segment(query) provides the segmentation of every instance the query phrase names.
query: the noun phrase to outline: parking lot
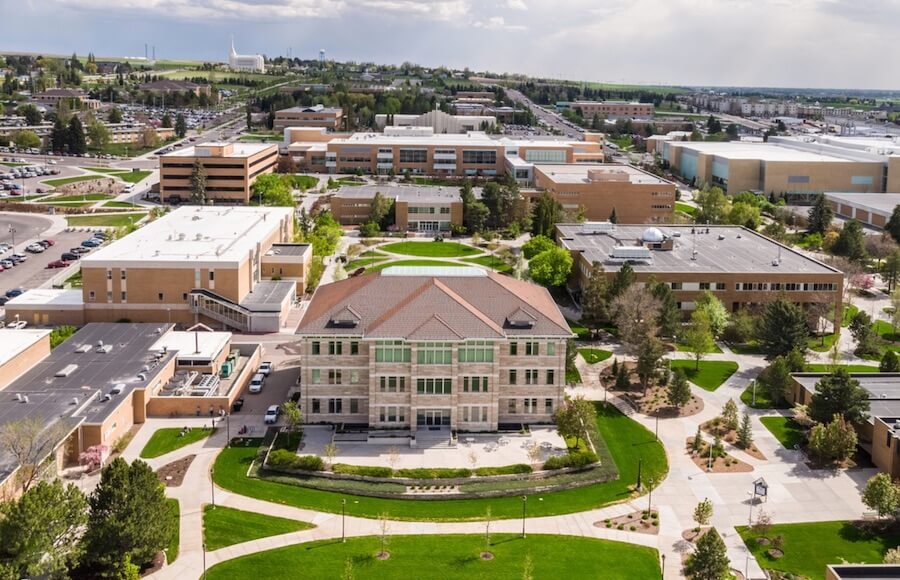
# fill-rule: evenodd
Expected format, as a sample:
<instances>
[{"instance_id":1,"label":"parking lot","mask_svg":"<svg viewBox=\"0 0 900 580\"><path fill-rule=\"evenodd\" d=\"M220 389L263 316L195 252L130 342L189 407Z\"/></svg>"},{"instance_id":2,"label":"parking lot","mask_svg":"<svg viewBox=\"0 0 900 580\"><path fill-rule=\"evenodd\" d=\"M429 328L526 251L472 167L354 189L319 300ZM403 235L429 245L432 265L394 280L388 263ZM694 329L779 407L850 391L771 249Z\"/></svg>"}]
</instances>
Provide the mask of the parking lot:
<instances>
[{"instance_id":1,"label":"parking lot","mask_svg":"<svg viewBox=\"0 0 900 580\"><path fill-rule=\"evenodd\" d=\"M233 435L243 425L254 428L258 432L264 428L263 420L266 409L271 405L280 405L289 399L291 389L296 383L300 370L299 366L287 366L290 364L285 356L279 351L269 348L263 356L263 361L271 361L275 363L275 370L266 380L262 391L257 394L250 394L246 387L240 396L244 398L244 405L241 411L235 412L231 418L231 427ZM294 361L297 357L291 357Z\"/></svg>"},{"instance_id":2,"label":"parking lot","mask_svg":"<svg viewBox=\"0 0 900 580\"><path fill-rule=\"evenodd\" d=\"M48 263L59 260L62 254L88 238L90 234L83 232L61 232L48 236L43 233L53 225L50 220L41 216L0 214L0 242L11 244L15 235L16 251L27 256L27 261L0 273L0 294L14 288L35 288L59 272L59 270L46 268ZM52 239L56 244L39 254L33 254L24 251L25 246L39 239ZM14 252L10 250L0 255L0 259L5 259Z\"/></svg>"},{"instance_id":3,"label":"parking lot","mask_svg":"<svg viewBox=\"0 0 900 580\"><path fill-rule=\"evenodd\" d=\"M53 188L41 182L45 180L74 176L82 173L74 168L61 165L50 165L44 159L38 160L32 156L28 158L10 157L17 159L24 159L27 165L20 167L11 167L0 164L0 197L31 195L39 191L44 192ZM38 167L52 173L46 175L42 174L31 177L24 177L14 174L28 167ZM20 189L10 189L16 186Z\"/></svg>"}]
</instances>

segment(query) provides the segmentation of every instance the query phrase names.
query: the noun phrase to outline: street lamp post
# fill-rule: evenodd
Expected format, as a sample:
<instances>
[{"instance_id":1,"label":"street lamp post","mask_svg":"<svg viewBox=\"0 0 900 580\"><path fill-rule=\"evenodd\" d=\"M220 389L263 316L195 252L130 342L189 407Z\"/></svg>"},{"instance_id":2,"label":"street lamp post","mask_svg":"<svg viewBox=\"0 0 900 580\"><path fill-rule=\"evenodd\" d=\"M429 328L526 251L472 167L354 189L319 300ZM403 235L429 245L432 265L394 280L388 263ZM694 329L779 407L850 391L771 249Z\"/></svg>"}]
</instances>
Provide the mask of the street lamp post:
<instances>
[{"instance_id":1,"label":"street lamp post","mask_svg":"<svg viewBox=\"0 0 900 580\"><path fill-rule=\"evenodd\" d=\"M341 499L342 515L342 543L346 543L345 528L345 517L346 499Z\"/></svg>"},{"instance_id":2,"label":"street lamp post","mask_svg":"<svg viewBox=\"0 0 900 580\"><path fill-rule=\"evenodd\" d=\"M655 441L659 441L658 435L659 421L659 410L657 410L655 414Z\"/></svg>"},{"instance_id":3,"label":"street lamp post","mask_svg":"<svg viewBox=\"0 0 900 580\"><path fill-rule=\"evenodd\" d=\"M9 233L11 234L12 238L12 247L14 253L15 251L15 240L16 228L10 225L9 228Z\"/></svg>"},{"instance_id":4,"label":"street lamp post","mask_svg":"<svg viewBox=\"0 0 900 580\"><path fill-rule=\"evenodd\" d=\"M642 470L642 458L639 458L638 463L637 475L636 490L641 492L642 488L641 472Z\"/></svg>"},{"instance_id":5,"label":"street lamp post","mask_svg":"<svg viewBox=\"0 0 900 580\"><path fill-rule=\"evenodd\" d=\"M713 444L712 441L709 445L709 450L708 465L707 470L709 473L712 469L713 457Z\"/></svg>"},{"instance_id":6,"label":"street lamp post","mask_svg":"<svg viewBox=\"0 0 900 580\"><path fill-rule=\"evenodd\" d=\"M205 541L202 545L203 563L203 580L206 580L207 576L206 555L206 546Z\"/></svg>"},{"instance_id":7,"label":"street lamp post","mask_svg":"<svg viewBox=\"0 0 900 580\"><path fill-rule=\"evenodd\" d=\"M652 511L652 492L655 481L651 477L648 481L648 508L647 512L648 517L651 517Z\"/></svg>"},{"instance_id":8,"label":"street lamp post","mask_svg":"<svg viewBox=\"0 0 900 580\"><path fill-rule=\"evenodd\" d=\"M526 537L526 515L527 495L523 495L522 498L522 538L525 539Z\"/></svg>"},{"instance_id":9,"label":"street lamp post","mask_svg":"<svg viewBox=\"0 0 900 580\"><path fill-rule=\"evenodd\" d=\"M752 388L752 407L755 407L756 403L756 380L752 380L751 382Z\"/></svg>"},{"instance_id":10,"label":"street lamp post","mask_svg":"<svg viewBox=\"0 0 900 580\"><path fill-rule=\"evenodd\" d=\"M666 556L667 555L663 554L661 555L662 561L661 576L661 580L665 578L665 564Z\"/></svg>"},{"instance_id":11,"label":"street lamp post","mask_svg":"<svg viewBox=\"0 0 900 580\"><path fill-rule=\"evenodd\" d=\"M214 472L214 468L210 468L211 486L211 501L212 507L214 510L216 506L215 501L215 493Z\"/></svg>"}]
</instances>

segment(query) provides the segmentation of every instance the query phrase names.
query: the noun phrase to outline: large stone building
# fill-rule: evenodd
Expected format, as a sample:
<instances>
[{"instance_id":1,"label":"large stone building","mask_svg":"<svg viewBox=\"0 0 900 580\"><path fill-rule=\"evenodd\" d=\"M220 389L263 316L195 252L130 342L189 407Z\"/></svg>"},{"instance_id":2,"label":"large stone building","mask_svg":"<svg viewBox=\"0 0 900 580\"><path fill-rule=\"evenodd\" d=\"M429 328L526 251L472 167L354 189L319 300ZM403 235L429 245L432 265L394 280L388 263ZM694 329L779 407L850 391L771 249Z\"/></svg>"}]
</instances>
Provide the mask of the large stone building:
<instances>
[{"instance_id":1,"label":"large stone building","mask_svg":"<svg viewBox=\"0 0 900 580\"><path fill-rule=\"evenodd\" d=\"M395 228L399 231L412 231L433 233L442 232L449 232L452 225L462 225L463 211L459 188L400 185L389 184L343 187L330 198L331 210L336 220L343 225L358 225L369 222L372 210L372 203L377 193L394 202Z\"/></svg>"},{"instance_id":2,"label":"large stone building","mask_svg":"<svg viewBox=\"0 0 900 580\"><path fill-rule=\"evenodd\" d=\"M612 101L577 101L569 104L569 107L580 112L584 119L592 119L595 115L608 118L631 117L652 117L654 113L654 105L651 103L647 103Z\"/></svg>"},{"instance_id":3,"label":"large stone building","mask_svg":"<svg viewBox=\"0 0 900 580\"><path fill-rule=\"evenodd\" d=\"M325 128L333 131L341 128L343 123L343 109L336 107L326 107L322 105L315 105L306 107L293 107L276 111L274 119L274 130L280 131L290 127L316 127Z\"/></svg>"},{"instance_id":4,"label":"large stone building","mask_svg":"<svg viewBox=\"0 0 900 580\"><path fill-rule=\"evenodd\" d=\"M586 219L590 221L603 221L609 219L614 210L619 223L659 223L671 221L674 211L676 188L675 184L632 166L616 164L576 164L567 165L547 164L534 166L534 185L536 190L523 190L522 195L534 202L546 190L568 211L575 212L583 210Z\"/></svg>"},{"instance_id":5,"label":"large stone building","mask_svg":"<svg viewBox=\"0 0 900 580\"><path fill-rule=\"evenodd\" d=\"M546 288L478 268L414 268L395 267L322 286L316 291L299 327L302 368L301 376L303 413L306 422L361 425L373 429L402 429L430 437L435 430L447 437L450 429L465 431L493 431L534 423L549 423L564 397L567 339L573 335Z\"/></svg>"},{"instance_id":6,"label":"large stone building","mask_svg":"<svg viewBox=\"0 0 900 580\"><path fill-rule=\"evenodd\" d=\"M394 114L390 115L380 114L375 116L375 124L377 128L383 129L387 126L402 127L408 126L431 127L436 134L446 133L461 134L471 131L477 131L495 127L497 123L497 117L485 115L452 115L439 110L433 110L420 115L412 114Z\"/></svg>"},{"instance_id":7,"label":"large stone building","mask_svg":"<svg viewBox=\"0 0 900 580\"><path fill-rule=\"evenodd\" d=\"M638 283L648 283L650 279L670 285L679 308L687 316L694 308L697 299L708 289L731 311L765 304L783 295L800 305L825 304L839 326L842 313L843 273L751 230L737 226L706 226L670 225L654 227L587 222L582 224L557 224L557 238L560 245L572 253L574 260L570 285L577 292L586 285L594 263L599 263L611 280L626 262L633 268Z\"/></svg>"},{"instance_id":8,"label":"large stone building","mask_svg":"<svg viewBox=\"0 0 900 580\"><path fill-rule=\"evenodd\" d=\"M155 94L192 93L198 97L204 94L208 97L212 94L210 84L200 84L185 80L163 79L140 84L138 88L142 91Z\"/></svg>"},{"instance_id":9,"label":"large stone building","mask_svg":"<svg viewBox=\"0 0 900 580\"><path fill-rule=\"evenodd\" d=\"M218 203L248 203L252 194L251 187L259 175L273 172L277 163L278 146L262 143L240 143L212 142L189 147L159 156L160 184L160 197L163 202L187 202L191 197L191 177L195 162L203 166L206 174L206 192L208 200Z\"/></svg>"}]
</instances>

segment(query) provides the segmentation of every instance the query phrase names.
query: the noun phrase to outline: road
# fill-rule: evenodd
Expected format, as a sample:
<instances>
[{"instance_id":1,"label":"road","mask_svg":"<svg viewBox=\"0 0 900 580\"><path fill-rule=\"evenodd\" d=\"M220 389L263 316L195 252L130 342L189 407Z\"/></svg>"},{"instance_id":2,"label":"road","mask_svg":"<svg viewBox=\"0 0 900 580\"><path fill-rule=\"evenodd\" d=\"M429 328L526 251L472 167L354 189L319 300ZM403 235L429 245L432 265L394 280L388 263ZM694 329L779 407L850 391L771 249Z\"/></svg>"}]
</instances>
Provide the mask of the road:
<instances>
[{"instance_id":1,"label":"road","mask_svg":"<svg viewBox=\"0 0 900 580\"><path fill-rule=\"evenodd\" d=\"M27 260L11 269L0 272L0 294L14 288L36 288L59 272L59 270L46 268L47 263L61 259L61 254L78 245L90 235L83 232L60 232L62 224L48 217L25 214L0 214L0 241L12 244L14 236L17 250L27 255ZM56 243L44 252L39 254L24 253L24 249L29 243L46 238L53 239ZM0 258L5 258L13 252L9 251L3 254Z\"/></svg>"},{"instance_id":2,"label":"road","mask_svg":"<svg viewBox=\"0 0 900 580\"><path fill-rule=\"evenodd\" d=\"M573 125L568 124L560 115L550 112L534 103L519 91L510 88L506 88L505 93L509 98L515 102L522 104L529 108L538 119L543 121L552 128L573 139L582 139L584 130Z\"/></svg>"}]
</instances>

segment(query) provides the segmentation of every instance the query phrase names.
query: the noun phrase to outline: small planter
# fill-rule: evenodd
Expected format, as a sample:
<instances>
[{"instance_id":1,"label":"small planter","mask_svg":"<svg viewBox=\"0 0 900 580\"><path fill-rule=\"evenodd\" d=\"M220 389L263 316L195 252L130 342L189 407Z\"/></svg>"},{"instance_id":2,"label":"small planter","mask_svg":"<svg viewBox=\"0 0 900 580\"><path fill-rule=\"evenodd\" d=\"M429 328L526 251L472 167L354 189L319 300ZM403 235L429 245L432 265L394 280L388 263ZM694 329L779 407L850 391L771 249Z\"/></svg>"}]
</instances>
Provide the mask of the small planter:
<instances>
[{"instance_id":1,"label":"small planter","mask_svg":"<svg viewBox=\"0 0 900 580\"><path fill-rule=\"evenodd\" d=\"M776 548L772 548L767 551L768 556L776 560L780 559L784 556L784 552L780 549Z\"/></svg>"}]
</instances>

